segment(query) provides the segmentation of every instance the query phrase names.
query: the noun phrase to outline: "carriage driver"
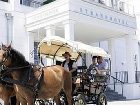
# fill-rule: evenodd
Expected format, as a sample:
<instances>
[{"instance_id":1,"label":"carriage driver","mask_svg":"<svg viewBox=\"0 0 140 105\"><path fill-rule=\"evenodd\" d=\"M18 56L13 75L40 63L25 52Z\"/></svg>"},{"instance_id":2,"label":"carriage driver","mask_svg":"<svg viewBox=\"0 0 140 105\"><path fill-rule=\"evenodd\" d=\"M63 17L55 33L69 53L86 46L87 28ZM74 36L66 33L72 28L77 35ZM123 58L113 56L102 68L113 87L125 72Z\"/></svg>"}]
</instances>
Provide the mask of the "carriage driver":
<instances>
[{"instance_id":1,"label":"carriage driver","mask_svg":"<svg viewBox=\"0 0 140 105\"><path fill-rule=\"evenodd\" d=\"M76 71L77 67L76 63L73 59L72 61L70 57L71 57L71 56L69 52L65 52L65 53L61 55L64 56L65 60L65 61L62 62L62 67L64 67L64 68L72 73L72 77L75 77L77 74L77 69ZM72 86L72 90L73 92L76 86L73 82Z\"/></svg>"}]
</instances>

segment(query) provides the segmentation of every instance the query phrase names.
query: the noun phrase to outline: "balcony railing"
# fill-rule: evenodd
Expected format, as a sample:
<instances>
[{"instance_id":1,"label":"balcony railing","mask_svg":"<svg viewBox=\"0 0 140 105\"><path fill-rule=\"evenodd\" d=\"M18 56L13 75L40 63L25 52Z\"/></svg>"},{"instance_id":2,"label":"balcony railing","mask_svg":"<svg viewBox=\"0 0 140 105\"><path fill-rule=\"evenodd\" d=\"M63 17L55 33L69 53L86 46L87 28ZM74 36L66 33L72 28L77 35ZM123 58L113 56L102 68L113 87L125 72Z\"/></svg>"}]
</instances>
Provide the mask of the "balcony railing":
<instances>
[{"instance_id":1,"label":"balcony railing","mask_svg":"<svg viewBox=\"0 0 140 105\"><path fill-rule=\"evenodd\" d=\"M132 6L132 5L125 2L123 2L120 0L81 0L83 1L91 3L96 3L109 7L114 9L115 10L126 13L130 15L134 16L134 6Z\"/></svg>"},{"instance_id":2,"label":"balcony railing","mask_svg":"<svg viewBox=\"0 0 140 105\"><path fill-rule=\"evenodd\" d=\"M54 1L57 1L55 0L44 0L43 5L44 5L48 4Z\"/></svg>"},{"instance_id":3,"label":"balcony railing","mask_svg":"<svg viewBox=\"0 0 140 105\"><path fill-rule=\"evenodd\" d=\"M140 71L135 71L135 77L136 83L140 83Z\"/></svg>"},{"instance_id":4,"label":"balcony railing","mask_svg":"<svg viewBox=\"0 0 140 105\"><path fill-rule=\"evenodd\" d=\"M110 80L110 82L112 81L113 83L113 87L115 92L116 90L116 83L117 85L120 84L121 88L121 93L123 96L124 86L125 83L117 78L113 77L115 76L110 75L108 76ZM109 82L108 81L108 83L109 83ZM110 84L111 84L111 83L110 83Z\"/></svg>"},{"instance_id":5,"label":"balcony railing","mask_svg":"<svg viewBox=\"0 0 140 105\"><path fill-rule=\"evenodd\" d=\"M122 71L118 72L115 72L115 76L117 77L114 77L121 81L125 83L128 83L128 71ZM118 82L117 80L116 83Z\"/></svg>"},{"instance_id":6,"label":"balcony railing","mask_svg":"<svg viewBox=\"0 0 140 105\"><path fill-rule=\"evenodd\" d=\"M39 0L20 0L20 4L27 6L28 6L36 8L42 6L43 3L38 1Z\"/></svg>"}]
</instances>

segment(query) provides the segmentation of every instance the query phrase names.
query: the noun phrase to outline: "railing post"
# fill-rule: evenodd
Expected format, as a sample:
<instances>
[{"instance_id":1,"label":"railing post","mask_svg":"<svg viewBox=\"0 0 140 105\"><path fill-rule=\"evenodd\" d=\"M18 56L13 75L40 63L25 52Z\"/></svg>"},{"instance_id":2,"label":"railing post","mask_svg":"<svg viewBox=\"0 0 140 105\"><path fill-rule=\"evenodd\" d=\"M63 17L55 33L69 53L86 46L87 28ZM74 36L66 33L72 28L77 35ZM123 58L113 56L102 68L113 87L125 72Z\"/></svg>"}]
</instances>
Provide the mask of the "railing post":
<instances>
[{"instance_id":1,"label":"railing post","mask_svg":"<svg viewBox=\"0 0 140 105\"><path fill-rule=\"evenodd\" d=\"M123 90L124 92L123 87L124 82L122 82L122 81L110 75L109 76L113 78L114 82L113 84L114 86L114 92L116 89L116 81L120 82L122 86L122 96L123 94ZM117 77L117 71L116 73L116 77Z\"/></svg>"},{"instance_id":2,"label":"railing post","mask_svg":"<svg viewBox=\"0 0 140 105\"><path fill-rule=\"evenodd\" d=\"M123 83L121 83L122 85L122 96L123 94Z\"/></svg>"},{"instance_id":3,"label":"railing post","mask_svg":"<svg viewBox=\"0 0 140 105\"><path fill-rule=\"evenodd\" d=\"M114 92L115 90L115 78L114 80Z\"/></svg>"}]
</instances>

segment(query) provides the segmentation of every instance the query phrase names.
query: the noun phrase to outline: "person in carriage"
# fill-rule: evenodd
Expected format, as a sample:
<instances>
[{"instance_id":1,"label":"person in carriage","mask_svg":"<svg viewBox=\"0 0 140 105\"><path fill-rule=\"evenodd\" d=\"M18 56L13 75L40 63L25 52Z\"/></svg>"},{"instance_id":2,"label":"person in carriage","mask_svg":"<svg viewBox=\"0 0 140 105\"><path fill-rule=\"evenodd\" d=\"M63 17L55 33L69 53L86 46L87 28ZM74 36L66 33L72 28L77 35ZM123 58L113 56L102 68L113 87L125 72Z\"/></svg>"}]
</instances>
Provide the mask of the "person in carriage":
<instances>
[{"instance_id":1,"label":"person in carriage","mask_svg":"<svg viewBox=\"0 0 140 105\"><path fill-rule=\"evenodd\" d=\"M107 68L108 70L108 63L104 60L102 56L93 56L92 59L92 63L87 70L88 74L93 74L106 75L106 72L108 72Z\"/></svg>"},{"instance_id":2,"label":"person in carriage","mask_svg":"<svg viewBox=\"0 0 140 105\"><path fill-rule=\"evenodd\" d=\"M94 74L97 72L99 72L97 68L98 67L97 56L93 56L92 59L92 63L87 70L88 75L95 73Z\"/></svg>"},{"instance_id":3,"label":"person in carriage","mask_svg":"<svg viewBox=\"0 0 140 105\"><path fill-rule=\"evenodd\" d=\"M108 63L106 62L102 56L93 56L92 59L92 63L87 70L88 76L89 76L89 80L92 84L97 86L97 84L104 85L102 84L106 84L107 80L108 67Z\"/></svg>"},{"instance_id":4,"label":"person in carriage","mask_svg":"<svg viewBox=\"0 0 140 105\"><path fill-rule=\"evenodd\" d=\"M103 75L107 75L106 74L108 71L108 63L104 60L102 56L98 56L97 58L98 66L98 70L101 72L99 74Z\"/></svg>"},{"instance_id":5,"label":"person in carriage","mask_svg":"<svg viewBox=\"0 0 140 105\"><path fill-rule=\"evenodd\" d=\"M72 78L75 79L73 78L77 75L77 71L76 68L77 70L77 65L75 61L70 58L71 56L72 55L68 52L66 52L63 54L62 55L65 59L62 63L62 65L60 65L66 69L64 70L67 70L71 72L72 74ZM74 92L76 86L74 82L74 80L73 79L72 87L72 92Z\"/></svg>"}]
</instances>

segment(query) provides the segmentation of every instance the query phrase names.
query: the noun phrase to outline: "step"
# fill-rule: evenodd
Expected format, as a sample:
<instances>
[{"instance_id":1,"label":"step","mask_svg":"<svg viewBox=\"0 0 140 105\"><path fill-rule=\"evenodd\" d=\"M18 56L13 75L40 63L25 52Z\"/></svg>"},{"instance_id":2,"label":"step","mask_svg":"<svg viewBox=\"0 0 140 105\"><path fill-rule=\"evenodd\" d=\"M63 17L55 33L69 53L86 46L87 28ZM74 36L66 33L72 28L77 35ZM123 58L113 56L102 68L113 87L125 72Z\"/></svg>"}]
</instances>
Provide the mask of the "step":
<instances>
[{"instance_id":1,"label":"step","mask_svg":"<svg viewBox=\"0 0 140 105\"><path fill-rule=\"evenodd\" d=\"M111 88L107 88L105 92L105 93L107 97L108 102L109 101L122 100L127 100L125 99L127 98L122 95L117 93L119 92L114 92L116 91L109 89Z\"/></svg>"}]
</instances>

